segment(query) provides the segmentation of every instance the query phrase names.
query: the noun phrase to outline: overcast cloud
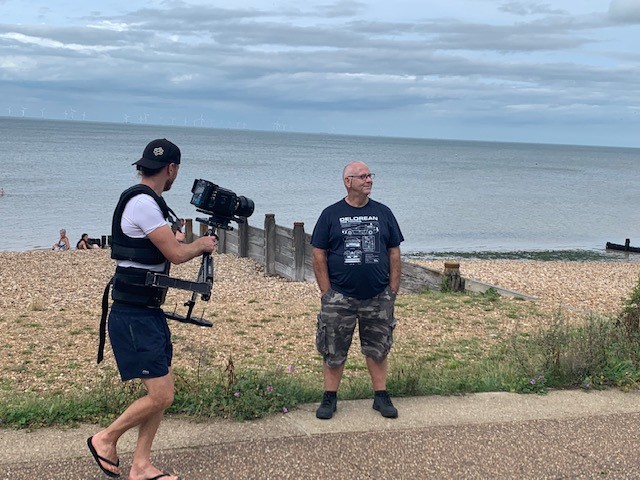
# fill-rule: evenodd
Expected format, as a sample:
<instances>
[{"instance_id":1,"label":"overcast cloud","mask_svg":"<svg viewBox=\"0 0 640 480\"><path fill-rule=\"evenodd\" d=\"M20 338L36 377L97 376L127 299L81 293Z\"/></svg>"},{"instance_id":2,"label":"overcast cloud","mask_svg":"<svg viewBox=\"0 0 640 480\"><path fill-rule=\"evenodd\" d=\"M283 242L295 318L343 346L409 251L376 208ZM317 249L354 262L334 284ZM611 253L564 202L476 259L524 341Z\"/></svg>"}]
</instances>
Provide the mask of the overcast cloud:
<instances>
[{"instance_id":1,"label":"overcast cloud","mask_svg":"<svg viewBox=\"0 0 640 480\"><path fill-rule=\"evenodd\" d=\"M0 0L0 115L212 127L481 140L493 140L639 147L640 103L640 0L556 0L552 2L468 0L430 1L421 0L296 2L255 0L246 2L105 0L48 2L17 0Z\"/></svg>"}]
</instances>

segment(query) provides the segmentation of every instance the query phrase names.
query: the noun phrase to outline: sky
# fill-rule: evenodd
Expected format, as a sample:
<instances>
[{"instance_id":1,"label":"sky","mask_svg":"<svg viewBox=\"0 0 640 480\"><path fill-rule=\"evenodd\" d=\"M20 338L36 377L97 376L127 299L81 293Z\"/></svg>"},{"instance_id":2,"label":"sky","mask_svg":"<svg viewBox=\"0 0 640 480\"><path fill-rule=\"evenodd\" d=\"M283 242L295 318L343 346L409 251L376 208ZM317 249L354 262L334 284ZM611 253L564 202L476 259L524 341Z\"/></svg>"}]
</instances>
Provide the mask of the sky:
<instances>
[{"instance_id":1,"label":"sky","mask_svg":"<svg viewBox=\"0 0 640 480\"><path fill-rule=\"evenodd\" d=\"M213 0L152 1L128 0L56 1L0 0L0 115L80 121L97 121L176 125L194 128L225 128L425 138L640 147L640 0L575 0L529 1L450 0L296 1L262 0L225 2Z\"/></svg>"}]
</instances>

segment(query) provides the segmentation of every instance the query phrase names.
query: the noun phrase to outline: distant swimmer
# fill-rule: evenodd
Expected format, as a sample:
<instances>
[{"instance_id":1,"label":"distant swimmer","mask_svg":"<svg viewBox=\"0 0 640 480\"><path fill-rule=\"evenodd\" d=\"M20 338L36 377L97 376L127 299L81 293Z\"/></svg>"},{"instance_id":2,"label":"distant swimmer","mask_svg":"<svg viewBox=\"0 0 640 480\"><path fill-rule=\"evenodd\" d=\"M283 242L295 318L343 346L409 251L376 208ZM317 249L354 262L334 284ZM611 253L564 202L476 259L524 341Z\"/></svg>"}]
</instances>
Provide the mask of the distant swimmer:
<instances>
[{"instance_id":1,"label":"distant swimmer","mask_svg":"<svg viewBox=\"0 0 640 480\"><path fill-rule=\"evenodd\" d=\"M4 189L2 188L0 188L0 196L4 196L5 194Z\"/></svg>"}]
</instances>

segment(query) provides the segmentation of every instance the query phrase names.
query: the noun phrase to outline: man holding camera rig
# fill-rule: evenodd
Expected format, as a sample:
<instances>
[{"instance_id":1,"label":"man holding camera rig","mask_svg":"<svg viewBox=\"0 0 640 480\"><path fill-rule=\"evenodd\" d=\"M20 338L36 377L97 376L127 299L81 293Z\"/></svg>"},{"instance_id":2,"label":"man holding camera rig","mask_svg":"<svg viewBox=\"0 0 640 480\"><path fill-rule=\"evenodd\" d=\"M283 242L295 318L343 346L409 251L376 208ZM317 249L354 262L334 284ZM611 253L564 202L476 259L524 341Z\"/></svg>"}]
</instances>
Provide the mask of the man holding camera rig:
<instances>
[{"instance_id":1,"label":"man holding camera rig","mask_svg":"<svg viewBox=\"0 0 640 480\"><path fill-rule=\"evenodd\" d=\"M113 303L108 320L109 337L122 381L140 378L148 393L134 402L109 426L87 439L87 445L100 469L109 477L119 477L121 472L117 452L117 442L126 431L138 425L139 431L128 480L178 479L154 467L150 459L152 443L165 411L173 402L174 384L171 368L173 350L170 333L164 312L160 307L164 301L165 289L145 284L146 275L148 271L168 273L170 263L181 264L200 255L213 252L216 247L216 236L202 236L190 244L178 242L180 222L162 198L162 193L170 189L178 174L181 156L180 148L166 139L156 139L147 145L140 160L134 163L141 177L140 183L123 192L114 212L112 228L112 258L116 259L117 267L111 282ZM98 359L100 363L104 346L105 310L101 324L101 343ZM104 309L107 299L105 290Z\"/></svg>"},{"instance_id":2,"label":"man holding camera rig","mask_svg":"<svg viewBox=\"0 0 640 480\"><path fill-rule=\"evenodd\" d=\"M337 394L357 320L359 327L361 350L365 357L375 394L373 408L387 418L395 418L399 415L386 390L387 357L393 342L393 331L396 324L394 316L394 303L400 285L401 269L400 244L404 239L394 215L388 207L369 198L374 176L363 162L352 162L343 169L343 180L348 196L323 210L312 235L314 273L321 293L321 309L318 319L316 342L317 348L323 359L324 395L316 414L318 419L330 419L337 408Z\"/></svg>"}]
</instances>

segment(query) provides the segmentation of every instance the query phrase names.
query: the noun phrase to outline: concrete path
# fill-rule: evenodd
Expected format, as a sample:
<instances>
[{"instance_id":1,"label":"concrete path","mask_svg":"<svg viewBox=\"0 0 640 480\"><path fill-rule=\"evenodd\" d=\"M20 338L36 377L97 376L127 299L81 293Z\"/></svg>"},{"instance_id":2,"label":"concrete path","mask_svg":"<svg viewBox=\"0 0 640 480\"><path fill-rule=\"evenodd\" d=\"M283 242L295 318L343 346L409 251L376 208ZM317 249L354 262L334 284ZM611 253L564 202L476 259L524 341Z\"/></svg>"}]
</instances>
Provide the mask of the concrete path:
<instances>
[{"instance_id":1,"label":"concrete path","mask_svg":"<svg viewBox=\"0 0 640 480\"><path fill-rule=\"evenodd\" d=\"M339 401L337 414L329 421L316 420L314 411L318 404L304 405L289 413L251 422L215 421L197 423L169 417L163 422L154 446L153 463L188 480L229 479L477 479L640 479L640 392L628 393L612 390L604 392L558 391L544 396L490 393L451 397L437 396L393 399L401 414L397 420L385 419L371 408L372 400ZM0 479L104 479L86 448L85 439L97 430L96 426L86 425L72 429L41 429L33 432L0 430ZM136 432L129 432L118 447L126 480Z\"/></svg>"}]
</instances>

